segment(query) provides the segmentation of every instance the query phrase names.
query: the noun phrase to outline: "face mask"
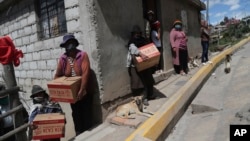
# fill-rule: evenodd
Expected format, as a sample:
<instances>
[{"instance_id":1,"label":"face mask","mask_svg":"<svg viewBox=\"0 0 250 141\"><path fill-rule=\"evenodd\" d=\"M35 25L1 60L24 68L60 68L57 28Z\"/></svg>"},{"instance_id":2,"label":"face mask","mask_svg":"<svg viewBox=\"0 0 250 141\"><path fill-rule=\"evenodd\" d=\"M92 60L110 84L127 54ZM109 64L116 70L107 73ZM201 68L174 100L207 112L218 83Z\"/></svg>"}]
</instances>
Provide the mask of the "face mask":
<instances>
[{"instance_id":1,"label":"face mask","mask_svg":"<svg viewBox=\"0 0 250 141\"><path fill-rule=\"evenodd\" d=\"M67 45L66 44L65 50L67 54L75 50L76 50L76 46L72 43L71 43Z\"/></svg>"},{"instance_id":2,"label":"face mask","mask_svg":"<svg viewBox=\"0 0 250 141\"><path fill-rule=\"evenodd\" d=\"M43 103L45 100L45 98L43 97L34 97L33 100L37 103Z\"/></svg>"},{"instance_id":3,"label":"face mask","mask_svg":"<svg viewBox=\"0 0 250 141\"><path fill-rule=\"evenodd\" d=\"M179 30L183 27L182 26L177 24L176 26L175 24L175 29Z\"/></svg>"}]
</instances>

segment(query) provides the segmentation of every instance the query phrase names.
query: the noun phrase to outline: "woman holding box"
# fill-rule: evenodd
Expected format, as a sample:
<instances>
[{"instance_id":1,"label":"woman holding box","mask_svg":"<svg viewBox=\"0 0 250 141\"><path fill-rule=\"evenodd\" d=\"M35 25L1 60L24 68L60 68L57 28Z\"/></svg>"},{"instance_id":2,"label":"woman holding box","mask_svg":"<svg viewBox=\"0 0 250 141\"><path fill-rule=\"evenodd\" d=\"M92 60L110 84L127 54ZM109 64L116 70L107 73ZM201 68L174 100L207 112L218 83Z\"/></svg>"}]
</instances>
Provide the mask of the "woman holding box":
<instances>
[{"instance_id":1,"label":"woman holding box","mask_svg":"<svg viewBox=\"0 0 250 141\"><path fill-rule=\"evenodd\" d=\"M76 76L82 76L81 85L77 95L77 100L79 100L75 103L71 103L72 115L75 128L76 135L78 135L83 132L87 130L91 127L91 98L89 90L90 90L89 84L90 68L90 64L89 60L88 55L87 53L76 48L79 44L78 40L76 39L74 35L68 34L63 37L63 42L59 46L65 49L65 53L61 56L57 67L56 73L54 78L57 78L63 76L69 77Z\"/></svg>"},{"instance_id":2,"label":"woman holding box","mask_svg":"<svg viewBox=\"0 0 250 141\"><path fill-rule=\"evenodd\" d=\"M141 82L143 85L143 103L146 107L147 106L149 105L148 101L149 99L153 99L156 97L153 93L154 77L153 79L152 72L153 72L152 67L141 71L139 73L136 69L135 65L133 61L133 57L138 56L140 56L143 60L147 60L148 58L148 56L147 56L141 52L137 49L147 44L148 43L146 39L142 36L142 33L139 27L140 26L135 26L134 25L133 30L131 33L131 38L129 41L128 46L127 65L129 73L131 80L131 85L132 91L137 88L141 88Z\"/></svg>"}]
</instances>

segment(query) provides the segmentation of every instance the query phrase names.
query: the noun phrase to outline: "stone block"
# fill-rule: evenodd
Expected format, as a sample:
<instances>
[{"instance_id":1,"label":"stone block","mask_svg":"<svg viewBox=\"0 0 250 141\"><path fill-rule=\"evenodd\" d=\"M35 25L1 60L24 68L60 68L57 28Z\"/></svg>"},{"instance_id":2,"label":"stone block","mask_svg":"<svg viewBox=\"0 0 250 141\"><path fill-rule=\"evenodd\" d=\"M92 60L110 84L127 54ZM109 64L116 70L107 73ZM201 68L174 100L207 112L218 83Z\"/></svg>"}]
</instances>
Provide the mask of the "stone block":
<instances>
[{"instance_id":1,"label":"stone block","mask_svg":"<svg viewBox=\"0 0 250 141\"><path fill-rule=\"evenodd\" d=\"M109 121L110 121L110 123L118 125L122 126L120 125L122 125L131 127L136 128L142 123L142 121L138 119L128 119L122 118L115 116L113 117L111 117Z\"/></svg>"},{"instance_id":2,"label":"stone block","mask_svg":"<svg viewBox=\"0 0 250 141\"><path fill-rule=\"evenodd\" d=\"M28 70L29 68L29 63L28 62L24 62L22 63L21 64L21 65L23 69L24 70Z\"/></svg>"},{"instance_id":3,"label":"stone block","mask_svg":"<svg viewBox=\"0 0 250 141\"><path fill-rule=\"evenodd\" d=\"M33 61L32 53L28 53L26 54L25 55L25 61L29 62L32 61Z\"/></svg>"},{"instance_id":4,"label":"stone block","mask_svg":"<svg viewBox=\"0 0 250 141\"><path fill-rule=\"evenodd\" d=\"M79 4L78 0L65 0L64 3L65 3L65 7L66 9L70 7L73 7Z\"/></svg>"},{"instance_id":5,"label":"stone block","mask_svg":"<svg viewBox=\"0 0 250 141\"><path fill-rule=\"evenodd\" d=\"M37 62L35 61L33 61L29 63L29 68L32 70L34 70L38 68L37 66Z\"/></svg>"},{"instance_id":6,"label":"stone block","mask_svg":"<svg viewBox=\"0 0 250 141\"><path fill-rule=\"evenodd\" d=\"M62 48L57 48L52 50L51 51L51 55L52 59L59 59L59 58L63 53L61 49Z\"/></svg>"},{"instance_id":7,"label":"stone block","mask_svg":"<svg viewBox=\"0 0 250 141\"><path fill-rule=\"evenodd\" d=\"M67 18L67 20L78 19L79 17L79 7L71 7L73 8L66 9L65 13Z\"/></svg>"},{"instance_id":8,"label":"stone block","mask_svg":"<svg viewBox=\"0 0 250 141\"><path fill-rule=\"evenodd\" d=\"M47 66L47 64L45 60L41 60L37 62L38 68L40 70L48 69L46 68Z\"/></svg>"},{"instance_id":9,"label":"stone block","mask_svg":"<svg viewBox=\"0 0 250 141\"><path fill-rule=\"evenodd\" d=\"M29 35L32 34L32 26L26 26L24 29L25 35Z\"/></svg>"},{"instance_id":10,"label":"stone block","mask_svg":"<svg viewBox=\"0 0 250 141\"><path fill-rule=\"evenodd\" d=\"M14 43L16 47L19 47L23 45L22 40L22 38L18 38L14 40Z\"/></svg>"},{"instance_id":11,"label":"stone block","mask_svg":"<svg viewBox=\"0 0 250 141\"><path fill-rule=\"evenodd\" d=\"M27 54L28 53L34 52L35 46L34 48L35 44L30 44L26 46L27 50Z\"/></svg>"},{"instance_id":12,"label":"stone block","mask_svg":"<svg viewBox=\"0 0 250 141\"><path fill-rule=\"evenodd\" d=\"M46 60L50 59L51 57L51 52L48 50L43 50L45 51L41 51L41 59Z\"/></svg>"},{"instance_id":13,"label":"stone block","mask_svg":"<svg viewBox=\"0 0 250 141\"><path fill-rule=\"evenodd\" d=\"M34 74L32 70L28 70L30 71L27 71L27 76L29 76L29 78L34 78Z\"/></svg>"},{"instance_id":14,"label":"stone block","mask_svg":"<svg viewBox=\"0 0 250 141\"><path fill-rule=\"evenodd\" d=\"M28 21L28 25L35 24L36 22L36 17L35 12L31 12L33 13L29 15L27 19Z\"/></svg>"},{"instance_id":15,"label":"stone block","mask_svg":"<svg viewBox=\"0 0 250 141\"><path fill-rule=\"evenodd\" d=\"M54 70L57 66L57 62L54 58L53 60L47 60L47 68L46 66L47 69Z\"/></svg>"},{"instance_id":16,"label":"stone block","mask_svg":"<svg viewBox=\"0 0 250 141\"><path fill-rule=\"evenodd\" d=\"M18 37L17 32L18 31L13 31L11 34L11 38L14 39L16 39Z\"/></svg>"},{"instance_id":17,"label":"stone block","mask_svg":"<svg viewBox=\"0 0 250 141\"><path fill-rule=\"evenodd\" d=\"M28 23L27 18L25 18L20 21L21 25L21 27L24 27L28 25Z\"/></svg>"},{"instance_id":18,"label":"stone block","mask_svg":"<svg viewBox=\"0 0 250 141\"><path fill-rule=\"evenodd\" d=\"M24 70L20 72L20 77L22 78L26 78L27 76L27 74L25 70Z\"/></svg>"},{"instance_id":19,"label":"stone block","mask_svg":"<svg viewBox=\"0 0 250 141\"><path fill-rule=\"evenodd\" d=\"M30 37L29 36L25 36L23 37L22 38L22 42L23 44L21 45L25 45L30 44Z\"/></svg>"},{"instance_id":20,"label":"stone block","mask_svg":"<svg viewBox=\"0 0 250 141\"><path fill-rule=\"evenodd\" d=\"M42 71L42 74L43 78L48 79L49 80L53 78L52 75L51 71L49 70L46 70Z\"/></svg>"},{"instance_id":21,"label":"stone block","mask_svg":"<svg viewBox=\"0 0 250 141\"><path fill-rule=\"evenodd\" d=\"M34 77L38 79L41 79L42 77L42 71L40 70L34 70Z\"/></svg>"},{"instance_id":22,"label":"stone block","mask_svg":"<svg viewBox=\"0 0 250 141\"><path fill-rule=\"evenodd\" d=\"M35 34L33 34L29 36L30 38L30 43L33 43L38 41L38 36L35 32Z\"/></svg>"},{"instance_id":23,"label":"stone block","mask_svg":"<svg viewBox=\"0 0 250 141\"><path fill-rule=\"evenodd\" d=\"M44 49L43 44L43 42L39 41L37 42L35 42L33 46L35 52L36 51L40 51Z\"/></svg>"},{"instance_id":24,"label":"stone block","mask_svg":"<svg viewBox=\"0 0 250 141\"><path fill-rule=\"evenodd\" d=\"M80 30L80 26L79 28L80 23L79 19L75 19L77 20L72 20L67 22L67 26L68 32L72 33L75 32L79 32Z\"/></svg>"},{"instance_id":25,"label":"stone block","mask_svg":"<svg viewBox=\"0 0 250 141\"><path fill-rule=\"evenodd\" d=\"M24 85L27 86L32 86L32 83L31 78L26 78L24 82Z\"/></svg>"},{"instance_id":26,"label":"stone block","mask_svg":"<svg viewBox=\"0 0 250 141\"><path fill-rule=\"evenodd\" d=\"M124 124L127 119L122 118L118 117L114 116L116 117L112 117L110 120L110 123L118 125L124 125Z\"/></svg>"},{"instance_id":27,"label":"stone block","mask_svg":"<svg viewBox=\"0 0 250 141\"><path fill-rule=\"evenodd\" d=\"M41 60L41 53L39 52L33 52L32 55L33 60Z\"/></svg>"},{"instance_id":28,"label":"stone block","mask_svg":"<svg viewBox=\"0 0 250 141\"><path fill-rule=\"evenodd\" d=\"M127 119L124 123L124 125L131 127L136 128L143 122L138 119Z\"/></svg>"}]
</instances>

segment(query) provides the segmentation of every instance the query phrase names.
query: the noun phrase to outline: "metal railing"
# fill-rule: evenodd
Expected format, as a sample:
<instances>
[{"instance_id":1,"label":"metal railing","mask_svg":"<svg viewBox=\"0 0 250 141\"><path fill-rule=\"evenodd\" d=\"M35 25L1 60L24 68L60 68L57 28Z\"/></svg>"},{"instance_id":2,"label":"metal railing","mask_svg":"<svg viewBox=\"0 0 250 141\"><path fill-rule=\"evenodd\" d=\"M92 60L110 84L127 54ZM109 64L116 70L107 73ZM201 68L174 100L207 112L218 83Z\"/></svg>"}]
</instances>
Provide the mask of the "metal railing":
<instances>
[{"instance_id":1,"label":"metal railing","mask_svg":"<svg viewBox=\"0 0 250 141\"><path fill-rule=\"evenodd\" d=\"M1 136L0 137L0 141L3 141L18 133L20 133L27 129L29 125L30 124L26 123L18 127L14 127L17 125L16 122L21 122L19 121L13 120L12 123L13 121L14 128L13 130ZM12 119L15 119L15 116L20 116L15 113L21 112L24 108L22 104L19 105L9 110L4 113L3 112L0 116L0 121L1 121L5 118L9 116L13 116L14 118ZM12 87L14 88L10 88L5 90L0 91L0 97L3 97L17 93L20 89L19 87ZM22 138L22 140L25 139L27 139L27 134L26 136L25 132L21 134ZM16 139L17 141L17 136Z\"/></svg>"}]
</instances>

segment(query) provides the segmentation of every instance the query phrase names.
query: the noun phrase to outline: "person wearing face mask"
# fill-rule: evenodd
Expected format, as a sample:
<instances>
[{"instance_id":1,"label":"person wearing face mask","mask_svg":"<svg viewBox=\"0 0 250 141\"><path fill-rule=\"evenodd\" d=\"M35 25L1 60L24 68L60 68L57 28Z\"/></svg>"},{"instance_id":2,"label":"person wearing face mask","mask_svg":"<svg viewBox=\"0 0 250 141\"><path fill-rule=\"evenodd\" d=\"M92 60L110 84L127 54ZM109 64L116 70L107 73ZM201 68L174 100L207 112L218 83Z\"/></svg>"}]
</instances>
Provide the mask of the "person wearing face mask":
<instances>
[{"instance_id":1,"label":"person wearing face mask","mask_svg":"<svg viewBox=\"0 0 250 141\"><path fill-rule=\"evenodd\" d=\"M55 113L62 113L63 115L63 112L60 105L57 103L52 102L49 100L49 96L46 92L41 86L37 85L33 85L31 93L32 93L30 97L32 100L33 104L29 113L29 125L30 123L29 130L29 138L31 141L32 137L32 131L36 129L36 128L32 123L37 114ZM48 139L42 141L60 141L60 138L57 138L53 139Z\"/></svg>"},{"instance_id":2,"label":"person wearing face mask","mask_svg":"<svg viewBox=\"0 0 250 141\"><path fill-rule=\"evenodd\" d=\"M133 57L138 56L140 56L145 62L148 58L148 56L147 56L141 52L140 52L139 48L147 44L148 44L148 42L142 35L142 33L140 28L138 25L134 25L131 33L131 37L128 43L127 65L129 76L130 76L131 88L133 95L136 96L139 94L143 93L143 104L146 106L150 105L149 104L148 100L157 98L156 97L156 96L153 92L154 79L152 75L153 69L152 67L141 71L139 73L136 69L135 65L133 61Z\"/></svg>"},{"instance_id":3,"label":"person wearing face mask","mask_svg":"<svg viewBox=\"0 0 250 141\"><path fill-rule=\"evenodd\" d=\"M91 127L91 118L92 120L91 113L91 106L92 102L91 89L92 89L90 84L91 84L89 77L90 77L90 64L88 56L88 54L84 51L77 49L79 43L75 36L71 34L68 34L63 37L63 41L59 46L65 49L65 53L62 54L59 60L59 61L54 78L55 79L59 77L65 76L68 77L76 76L80 76L82 77L81 81L81 85L77 95L77 102L75 103L71 103L70 105L72 110L72 114L75 130L76 135L78 135L83 132L87 130Z\"/></svg>"},{"instance_id":4,"label":"person wearing face mask","mask_svg":"<svg viewBox=\"0 0 250 141\"><path fill-rule=\"evenodd\" d=\"M170 41L172 49L173 61L174 69L177 74L179 74L183 75L188 73L188 55L187 42L188 40L185 33L182 29L182 23L180 20L176 20L173 25L173 27L170 33Z\"/></svg>"}]
</instances>

